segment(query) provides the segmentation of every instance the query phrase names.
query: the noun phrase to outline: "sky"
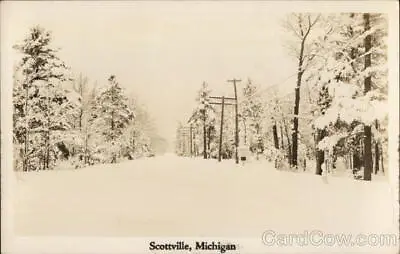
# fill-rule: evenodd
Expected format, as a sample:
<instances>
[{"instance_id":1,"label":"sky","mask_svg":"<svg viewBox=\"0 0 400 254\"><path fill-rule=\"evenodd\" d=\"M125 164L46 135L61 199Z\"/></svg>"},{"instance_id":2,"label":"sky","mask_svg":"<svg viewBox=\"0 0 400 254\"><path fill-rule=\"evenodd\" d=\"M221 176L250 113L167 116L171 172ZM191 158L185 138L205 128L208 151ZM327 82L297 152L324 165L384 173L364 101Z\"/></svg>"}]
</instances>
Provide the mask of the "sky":
<instances>
[{"instance_id":1,"label":"sky","mask_svg":"<svg viewBox=\"0 0 400 254\"><path fill-rule=\"evenodd\" d=\"M81 2L75 1L69 2L45 1L43 2L7 2L4 20L9 24L2 33L6 35L8 42L15 43L22 40L33 25L39 25L51 31L54 39L53 45L60 48L59 55L75 74L83 73L93 82L104 85L111 74L116 75L117 79L127 92L135 94L141 104L144 104L155 121L160 135L167 139L171 150L178 121L187 121L195 105L196 94L204 80L208 83L215 96L232 95L232 84L225 81L234 78L240 78L239 90L249 77L263 88L275 84L285 83L294 88L294 79L286 79L296 72L296 61L289 54L285 47L286 41L281 24L286 12L269 7L266 2L163 2Z\"/></svg>"}]
</instances>

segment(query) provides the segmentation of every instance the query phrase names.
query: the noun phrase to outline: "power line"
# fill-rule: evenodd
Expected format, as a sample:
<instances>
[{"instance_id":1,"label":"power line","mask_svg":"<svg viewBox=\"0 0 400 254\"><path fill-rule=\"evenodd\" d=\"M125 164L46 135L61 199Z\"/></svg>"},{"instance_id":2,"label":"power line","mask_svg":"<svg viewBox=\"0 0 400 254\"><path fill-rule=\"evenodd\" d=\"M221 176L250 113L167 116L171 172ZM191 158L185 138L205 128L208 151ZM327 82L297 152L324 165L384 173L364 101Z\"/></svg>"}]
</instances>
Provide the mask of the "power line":
<instances>
[{"instance_id":1,"label":"power line","mask_svg":"<svg viewBox=\"0 0 400 254\"><path fill-rule=\"evenodd\" d=\"M255 93L247 97L247 98L251 98L255 96L257 96L269 91L279 85L284 83L291 78L296 75L297 75L298 71L296 71L296 72L290 75L284 79L278 82L263 89L258 91ZM239 104L243 103L244 102L239 102Z\"/></svg>"}]
</instances>

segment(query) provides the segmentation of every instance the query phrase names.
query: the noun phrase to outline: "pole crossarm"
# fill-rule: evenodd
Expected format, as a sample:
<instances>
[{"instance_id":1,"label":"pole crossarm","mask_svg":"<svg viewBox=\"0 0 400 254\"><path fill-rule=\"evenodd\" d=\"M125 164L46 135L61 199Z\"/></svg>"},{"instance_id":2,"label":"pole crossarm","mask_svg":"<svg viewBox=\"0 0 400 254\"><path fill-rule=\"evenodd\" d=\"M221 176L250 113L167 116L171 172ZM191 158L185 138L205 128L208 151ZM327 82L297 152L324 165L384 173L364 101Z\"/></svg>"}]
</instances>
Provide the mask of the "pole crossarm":
<instances>
[{"instance_id":1,"label":"pole crossarm","mask_svg":"<svg viewBox=\"0 0 400 254\"><path fill-rule=\"evenodd\" d=\"M209 98L216 99L222 99L223 97L219 96L209 96ZM224 97L225 101L226 100L237 100L235 98L229 97Z\"/></svg>"},{"instance_id":2,"label":"pole crossarm","mask_svg":"<svg viewBox=\"0 0 400 254\"><path fill-rule=\"evenodd\" d=\"M233 83L237 82L241 82L241 79L230 79L232 80L227 80L227 82L235 82Z\"/></svg>"},{"instance_id":3,"label":"pole crossarm","mask_svg":"<svg viewBox=\"0 0 400 254\"><path fill-rule=\"evenodd\" d=\"M209 104L218 105L222 105L222 103L212 102ZM236 105L236 103L224 103L224 105Z\"/></svg>"}]
</instances>

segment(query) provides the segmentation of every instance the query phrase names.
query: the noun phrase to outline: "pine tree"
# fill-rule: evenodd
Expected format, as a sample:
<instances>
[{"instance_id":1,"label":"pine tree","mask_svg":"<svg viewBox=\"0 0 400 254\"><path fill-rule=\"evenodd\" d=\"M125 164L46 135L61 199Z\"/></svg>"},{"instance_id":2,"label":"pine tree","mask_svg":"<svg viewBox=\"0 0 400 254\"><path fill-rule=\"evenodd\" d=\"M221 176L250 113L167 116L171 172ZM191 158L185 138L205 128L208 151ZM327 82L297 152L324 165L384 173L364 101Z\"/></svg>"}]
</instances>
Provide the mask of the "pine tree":
<instances>
[{"instance_id":1,"label":"pine tree","mask_svg":"<svg viewBox=\"0 0 400 254\"><path fill-rule=\"evenodd\" d=\"M196 100L198 104L196 108L195 108L189 121L190 123L194 124L195 128L195 133L197 138L196 143L197 146L201 145L202 149L203 158L209 158L211 151L207 148L211 148L211 140L207 141L208 140L207 135L210 139L216 135L211 135L212 133L211 131L216 129L216 122L215 109L209 102L209 97L211 93L207 83L204 81L197 95ZM208 135L208 130L210 131ZM200 141L200 136L202 138Z\"/></svg>"},{"instance_id":2,"label":"pine tree","mask_svg":"<svg viewBox=\"0 0 400 254\"><path fill-rule=\"evenodd\" d=\"M66 76L67 68L63 62L56 56L57 50L50 48L51 38L51 33L38 26L31 29L29 34L22 43L14 46L22 55L22 59L16 70L15 82L13 91L14 105L14 129L15 141L19 144L23 144L20 150L22 159L22 167L23 171L42 169L52 169L56 160L59 156L59 151L67 158L69 153L64 144L65 139L70 135L66 134L71 128L70 115L75 114L76 110L79 106L75 93L64 88L63 84L70 79Z\"/></svg>"},{"instance_id":3,"label":"pine tree","mask_svg":"<svg viewBox=\"0 0 400 254\"><path fill-rule=\"evenodd\" d=\"M332 99L329 95L327 84L323 84L321 87L319 94L318 100L318 104L321 116L322 115L324 115L327 109L330 105ZM316 148L316 174L321 176L323 171L322 167L322 163L323 164L325 160L324 156L325 154L323 150L318 148L318 145ZM324 139L327 134L326 126L321 128L317 128L315 136L316 134L315 140L316 138L316 145L317 144Z\"/></svg>"},{"instance_id":4,"label":"pine tree","mask_svg":"<svg viewBox=\"0 0 400 254\"><path fill-rule=\"evenodd\" d=\"M319 148L330 149L336 157L345 147L354 154L352 160L354 169L364 166L364 179L369 181L372 170L372 130L369 126L373 125L377 119L381 121L386 118L385 102L387 95L386 49L384 37L386 33L385 18L378 14L349 14L334 15L327 18L332 32L319 46L324 56L324 61L320 61L315 70L318 80L315 84L322 84L327 86L329 95L332 99L324 114L317 117L316 124L318 128L328 130L323 140L320 140ZM366 17L370 17L370 25L367 26ZM374 138L379 135L375 132ZM365 147L361 149L360 144Z\"/></svg>"},{"instance_id":5,"label":"pine tree","mask_svg":"<svg viewBox=\"0 0 400 254\"><path fill-rule=\"evenodd\" d=\"M127 98L124 94L123 90L117 81L115 76L112 74L108 80L108 85L101 91L100 91L95 100L95 104L92 110L92 122L96 129L96 134L98 138L97 153L101 156L100 160L105 161L110 161L112 163L116 163L118 158L121 154L121 142L120 138L122 135L124 130L129 124L133 120L134 116L132 109L129 107Z\"/></svg>"}]
</instances>

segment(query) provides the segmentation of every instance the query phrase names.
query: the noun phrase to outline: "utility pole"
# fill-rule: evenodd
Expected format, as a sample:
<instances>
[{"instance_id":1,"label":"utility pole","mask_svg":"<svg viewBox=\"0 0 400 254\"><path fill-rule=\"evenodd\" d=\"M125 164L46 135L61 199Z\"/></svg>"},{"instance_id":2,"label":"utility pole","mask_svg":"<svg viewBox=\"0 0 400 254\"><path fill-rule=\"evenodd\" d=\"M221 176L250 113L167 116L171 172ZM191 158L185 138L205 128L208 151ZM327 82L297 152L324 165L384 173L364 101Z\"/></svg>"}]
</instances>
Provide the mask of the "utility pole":
<instances>
[{"instance_id":1,"label":"utility pole","mask_svg":"<svg viewBox=\"0 0 400 254\"><path fill-rule=\"evenodd\" d=\"M189 128L190 132L190 157L194 156L193 155L193 144L192 146L193 138L193 133L192 135L193 128L191 123Z\"/></svg>"},{"instance_id":2,"label":"utility pole","mask_svg":"<svg viewBox=\"0 0 400 254\"><path fill-rule=\"evenodd\" d=\"M226 81L228 82L232 82L234 86L235 104L235 158L236 164L239 164L238 151L239 140L238 129L238 109L237 92L236 82L237 83L242 81L238 79L233 79L231 80Z\"/></svg>"},{"instance_id":3,"label":"utility pole","mask_svg":"<svg viewBox=\"0 0 400 254\"><path fill-rule=\"evenodd\" d=\"M200 110L201 114L202 112L203 128L203 158L206 159L207 159L207 139L206 137L207 133L206 122L206 111L207 107L206 106L207 94L204 92L203 92L200 99L202 108ZM205 84L204 82L203 85Z\"/></svg>"},{"instance_id":4,"label":"utility pole","mask_svg":"<svg viewBox=\"0 0 400 254\"><path fill-rule=\"evenodd\" d=\"M195 158L198 154L198 149L196 143L197 142L193 142L193 153ZM193 140L196 140L196 132L193 132Z\"/></svg>"},{"instance_id":5,"label":"utility pole","mask_svg":"<svg viewBox=\"0 0 400 254\"><path fill-rule=\"evenodd\" d=\"M222 100L221 104L220 102L210 102L210 104L218 105L222 105L221 112L221 118L220 131L219 148L218 160L219 162L221 161L222 149L222 141L223 127L224 109L224 105L235 105L235 103L225 103L225 99L230 100L235 100L235 98L231 98L222 96L222 97L211 96L208 98L215 99L220 99Z\"/></svg>"},{"instance_id":6,"label":"utility pole","mask_svg":"<svg viewBox=\"0 0 400 254\"><path fill-rule=\"evenodd\" d=\"M192 113L192 115L187 122L189 125L188 130L189 128L189 144L190 148L189 150L191 158L192 156L196 157L197 156L197 152L196 147L197 149L195 142L192 141L195 140L196 140L195 133L193 131L193 126L194 116Z\"/></svg>"},{"instance_id":7,"label":"utility pole","mask_svg":"<svg viewBox=\"0 0 400 254\"><path fill-rule=\"evenodd\" d=\"M204 107L202 111L203 115L203 158L206 159L207 159L206 144L206 140L207 142L206 137L206 108Z\"/></svg>"},{"instance_id":8,"label":"utility pole","mask_svg":"<svg viewBox=\"0 0 400 254\"><path fill-rule=\"evenodd\" d=\"M219 148L218 161L221 162L222 143L223 126L224 109L224 99L225 99L223 95L222 97L222 101L221 116L220 131Z\"/></svg>"}]
</instances>

